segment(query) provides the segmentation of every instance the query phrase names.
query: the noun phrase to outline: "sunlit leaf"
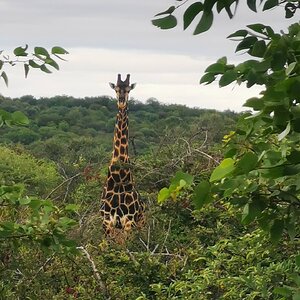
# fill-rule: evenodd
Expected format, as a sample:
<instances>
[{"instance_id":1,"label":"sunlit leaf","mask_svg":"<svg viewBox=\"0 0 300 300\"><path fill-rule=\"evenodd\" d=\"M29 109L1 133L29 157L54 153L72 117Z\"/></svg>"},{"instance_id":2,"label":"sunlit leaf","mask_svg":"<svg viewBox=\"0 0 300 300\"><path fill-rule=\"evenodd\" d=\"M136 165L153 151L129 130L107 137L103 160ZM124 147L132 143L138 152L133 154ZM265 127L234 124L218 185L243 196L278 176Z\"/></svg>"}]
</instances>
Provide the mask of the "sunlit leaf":
<instances>
[{"instance_id":1,"label":"sunlit leaf","mask_svg":"<svg viewBox=\"0 0 300 300\"><path fill-rule=\"evenodd\" d=\"M291 125L289 121L286 127L278 136L278 141L280 141L286 137L289 133L291 129Z\"/></svg>"},{"instance_id":2,"label":"sunlit leaf","mask_svg":"<svg viewBox=\"0 0 300 300\"><path fill-rule=\"evenodd\" d=\"M170 192L168 188L164 188L159 191L157 200L159 204L161 204L170 197Z\"/></svg>"},{"instance_id":3,"label":"sunlit leaf","mask_svg":"<svg viewBox=\"0 0 300 300\"><path fill-rule=\"evenodd\" d=\"M26 205L30 203L31 202L31 198L27 197L19 199L19 203L22 205Z\"/></svg>"},{"instance_id":4,"label":"sunlit leaf","mask_svg":"<svg viewBox=\"0 0 300 300\"><path fill-rule=\"evenodd\" d=\"M226 158L221 162L219 166L214 169L212 173L209 181L212 182L219 180L225 177L234 171L235 168L234 163L235 165L235 160L231 158Z\"/></svg>"},{"instance_id":5,"label":"sunlit leaf","mask_svg":"<svg viewBox=\"0 0 300 300\"><path fill-rule=\"evenodd\" d=\"M21 125L27 125L29 124L29 120L25 114L20 111L16 111L12 113L12 119L14 123Z\"/></svg>"},{"instance_id":6,"label":"sunlit leaf","mask_svg":"<svg viewBox=\"0 0 300 300\"><path fill-rule=\"evenodd\" d=\"M178 185L180 185L180 181L183 180L185 181L188 186L192 185L194 177L193 175L187 173L181 172L183 171L178 171L172 179L171 182L171 184Z\"/></svg>"},{"instance_id":7,"label":"sunlit leaf","mask_svg":"<svg viewBox=\"0 0 300 300\"><path fill-rule=\"evenodd\" d=\"M288 76L292 73L295 68L297 64L297 62L293 62L291 63L290 63L286 69L286 71L285 71L287 76Z\"/></svg>"}]
</instances>

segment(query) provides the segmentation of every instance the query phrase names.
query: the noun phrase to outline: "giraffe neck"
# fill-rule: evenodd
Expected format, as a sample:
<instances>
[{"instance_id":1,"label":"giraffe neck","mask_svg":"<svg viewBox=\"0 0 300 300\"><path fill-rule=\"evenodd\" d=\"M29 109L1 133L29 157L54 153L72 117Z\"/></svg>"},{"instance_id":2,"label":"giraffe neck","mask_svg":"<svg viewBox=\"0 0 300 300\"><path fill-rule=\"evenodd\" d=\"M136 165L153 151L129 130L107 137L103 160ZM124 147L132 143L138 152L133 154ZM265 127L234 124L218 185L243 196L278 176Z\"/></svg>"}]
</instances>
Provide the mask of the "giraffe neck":
<instances>
[{"instance_id":1,"label":"giraffe neck","mask_svg":"<svg viewBox=\"0 0 300 300\"><path fill-rule=\"evenodd\" d=\"M125 108L119 108L118 114L117 114L115 127L114 136L113 151L111 164L117 163L118 162L129 163L128 148L128 121L127 106L123 107Z\"/></svg>"}]
</instances>

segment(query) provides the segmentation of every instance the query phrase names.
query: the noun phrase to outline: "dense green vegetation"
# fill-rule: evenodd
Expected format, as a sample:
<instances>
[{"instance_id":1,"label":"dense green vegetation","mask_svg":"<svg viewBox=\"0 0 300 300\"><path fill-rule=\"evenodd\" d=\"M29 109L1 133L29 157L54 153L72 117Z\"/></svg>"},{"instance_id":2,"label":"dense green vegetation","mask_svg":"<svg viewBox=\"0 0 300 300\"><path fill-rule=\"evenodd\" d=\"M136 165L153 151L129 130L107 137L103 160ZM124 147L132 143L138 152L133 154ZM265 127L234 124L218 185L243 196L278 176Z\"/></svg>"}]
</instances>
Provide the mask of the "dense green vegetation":
<instances>
[{"instance_id":1,"label":"dense green vegetation","mask_svg":"<svg viewBox=\"0 0 300 300\"><path fill-rule=\"evenodd\" d=\"M25 96L20 99L0 99L0 106L8 112L21 111L27 115L31 121L28 127L16 127L12 128L4 127L0 129L0 142L5 143L23 144L37 156L46 157L59 161L65 156L74 161L82 154L89 160L96 162L101 152L110 152L112 145L112 133L114 128L116 113L116 100L106 97L76 99L71 97L61 96L50 98L35 99L31 96ZM222 113L212 110L194 109L181 105L164 105L153 99L149 99L146 104L130 99L130 140L132 145L131 156L148 153L158 144L165 134L178 131L195 133L209 131L208 139L210 144L220 142L223 136L233 125L238 115L229 111Z\"/></svg>"},{"instance_id":2,"label":"dense green vegetation","mask_svg":"<svg viewBox=\"0 0 300 300\"><path fill-rule=\"evenodd\" d=\"M22 110L33 120L25 127L14 126L1 128L2 143L1 150L1 180L4 185L18 184L22 195L12 196L7 192L2 200L2 208L0 217L1 259L1 282L0 295L4 299L189 299L286 299L279 295L290 292L281 288L283 284L293 288L297 283L295 259L296 242L292 243L285 239L277 244L270 244L266 233L253 226L246 227L240 223L241 211L221 200L201 210L196 210L192 200L192 187L185 188L173 199L157 206L157 194L175 175L181 177L183 171L193 175L196 182L209 177L212 170L222 158L221 151L221 141L224 134L234 128L237 116L233 113L194 109L176 105L166 106L150 99L146 105L132 100L130 104L130 128L138 134L135 141L136 155L132 152L135 181L148 206L147 223L143 230L135 233L124 245L118 245L103 236L99 214L99 197L106 174L107 163L111 154L113 123L109 132L106 126L94 128L101 115L105 123L116 114L115 99L75 99L64 97L37 100L30 97L20 99L2 99L1 105L8 111ZM25 130L36 137L31 140L21 140ZM78 115L73 119L68 119L68 113ZM177 118L171 126L168 119ZM152 142L143 144L143 139ZM91 128L98 134L91 134ZM275 287L280 293L274 294ZM178 122L179 117L185 122ZM47 135L46 127L51 134ZM82 247L76 250L73 246ZM108 141L104 145L100 141ZM67 240L63 235L67 232Z\"/></svg>"}]
</instances>

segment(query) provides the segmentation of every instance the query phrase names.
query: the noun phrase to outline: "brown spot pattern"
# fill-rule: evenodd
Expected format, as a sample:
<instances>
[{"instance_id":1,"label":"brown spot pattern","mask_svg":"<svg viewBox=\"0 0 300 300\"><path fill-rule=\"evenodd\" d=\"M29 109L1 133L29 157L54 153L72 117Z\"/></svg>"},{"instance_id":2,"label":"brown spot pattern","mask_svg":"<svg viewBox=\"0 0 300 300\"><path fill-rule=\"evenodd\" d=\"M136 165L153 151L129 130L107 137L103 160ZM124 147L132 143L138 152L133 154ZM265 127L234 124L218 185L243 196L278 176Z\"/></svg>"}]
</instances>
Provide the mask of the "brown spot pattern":
<instances>
[{"instance_id":1,"label":"brown spot pattern","mask_svg":"<svg viewBox=\"0 0 300 300\"><path fill-rule=\"evenodd\" d=\"M128 97L131 87L129 84L129 74L125 81L121 81L119 74L117 84L114 88L116 92L118 103L118 112L116 120L113 145L112 159L108 169L108 175L102 194L100 211L103 218L103 226L106 234L113 237L115 233L121 230L125 235L130 231L132 227L143 225L144 219L145 205L135 187L133 181L133 179L129 164L128 147L128 112L127 108L128 102Z\"/></svg>"}]
</instances>

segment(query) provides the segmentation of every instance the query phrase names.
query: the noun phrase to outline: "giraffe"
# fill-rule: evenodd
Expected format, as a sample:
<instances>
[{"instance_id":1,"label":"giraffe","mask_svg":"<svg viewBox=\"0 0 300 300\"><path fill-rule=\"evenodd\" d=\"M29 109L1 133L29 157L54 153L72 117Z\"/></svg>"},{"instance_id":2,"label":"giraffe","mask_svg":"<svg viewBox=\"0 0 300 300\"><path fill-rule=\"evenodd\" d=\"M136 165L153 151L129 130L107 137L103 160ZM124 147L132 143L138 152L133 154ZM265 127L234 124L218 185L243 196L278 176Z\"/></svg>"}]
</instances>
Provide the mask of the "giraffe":
<instances>
[{"instance_id":1,"label":"giraffe","mask_svg":"<svg viewBox=\"0 0 300 300\"><path fill-rule=\"evenodd\" d=\"M100 211L103 218L103 227L107 236L115 236L121 233L128 234L132 227L139 226L143 224L145 205L134 185L132 174L129 163L128 146L128 100L129 92L134 88L136 84L129 84L130 75L128 73L125 81L121 81L121 75L118 73L117 84L110 83L111 88L115 90L117 99L118 110L114 133L112 158L108 169L108 173L102 194Z\"/></svg>"}]
</instances>

